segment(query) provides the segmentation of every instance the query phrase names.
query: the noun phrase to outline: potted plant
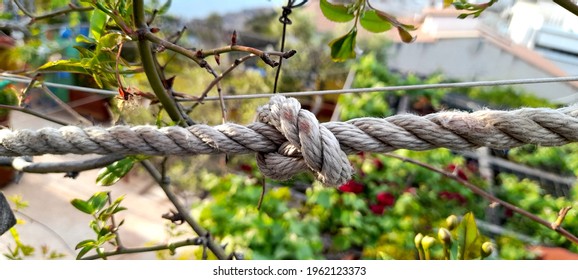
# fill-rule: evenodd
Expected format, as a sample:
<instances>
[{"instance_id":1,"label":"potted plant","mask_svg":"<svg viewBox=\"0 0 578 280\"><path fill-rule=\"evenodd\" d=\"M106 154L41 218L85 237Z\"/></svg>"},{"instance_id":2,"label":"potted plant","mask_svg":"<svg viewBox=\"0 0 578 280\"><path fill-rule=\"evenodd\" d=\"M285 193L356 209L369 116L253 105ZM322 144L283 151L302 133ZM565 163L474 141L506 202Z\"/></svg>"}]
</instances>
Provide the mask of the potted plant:
<instances>
[{"instance_id":1,"label":"potted plant","mask_svg":"<svg viewBox=\"0 0 578 280\"><path fill-rule=\"evenodd\" d=\"M15 106L19 104L18 92L16 88L8 81L0 81L0 105L8 105ZM4 187L13 181L16 172L13 168L4 166L0 166L0 188ZM10 110L4 108L0 108L0 129L5 129L10 127Z\"/></svg>"}]
</instances>

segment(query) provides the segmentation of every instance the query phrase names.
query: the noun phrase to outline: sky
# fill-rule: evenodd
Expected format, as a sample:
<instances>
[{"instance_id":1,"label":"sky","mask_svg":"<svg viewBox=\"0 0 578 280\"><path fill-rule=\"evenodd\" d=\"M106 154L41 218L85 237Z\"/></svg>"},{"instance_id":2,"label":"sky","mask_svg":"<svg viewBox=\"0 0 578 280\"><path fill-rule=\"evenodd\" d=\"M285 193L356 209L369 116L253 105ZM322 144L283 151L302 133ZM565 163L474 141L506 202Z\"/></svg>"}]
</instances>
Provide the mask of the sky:
<instances>
[{"instance_id":1,"label":"sky","mask_svg":"<svg viewBox=\"0 0 578 280\"><path fill-rule=\"evenodd\" d=\"M286 4L287 0L208 0L173 0L170 8L169 13L186 18L203 18L212 13L224 13L259 7L280 7Z\"/></svg>"}]
</instances>

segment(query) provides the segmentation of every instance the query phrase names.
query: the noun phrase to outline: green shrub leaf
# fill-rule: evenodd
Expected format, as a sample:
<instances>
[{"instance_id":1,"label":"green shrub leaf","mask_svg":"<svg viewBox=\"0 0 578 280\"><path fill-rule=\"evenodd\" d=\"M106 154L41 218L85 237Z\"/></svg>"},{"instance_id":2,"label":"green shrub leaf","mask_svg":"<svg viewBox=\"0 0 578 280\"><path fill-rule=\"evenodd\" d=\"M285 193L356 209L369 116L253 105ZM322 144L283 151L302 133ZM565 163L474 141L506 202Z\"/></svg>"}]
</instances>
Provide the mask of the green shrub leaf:
<instances>
[{"instance_id":1,"label":"green shrub leaf","mask_svg":"<svg viewBox=\"0 0 578 280\"><path fill-rule=\"evenodd\" d=\"M104 186L109 186L114 184L123 177L131 170L134 165L134 163L140 161L140 160L133 157L128 157L113 163L106 167L101 169L98 174L96 180L97 185Z\"/></svg>"},{"instance_id":2,"label":"green shrub leaf","mask_svg":"<svg viewBox=\"0 0 578 280\"><path fill-rule=\"evenodd\" d=\"M87 202L83 200L77 199L73 199L71 202L72 205L77 209L87 214L91 214L95 211L94 210L91 205Z\"/></svg>"},{"instance_id":3,"label":"green shrub leaf","mask_svg":"<svg viewBox=\"0 0 578 280\"><path fill-rule=\"evenodd\" d=\"M378 16L376 10L368 10L362 15L359 20L362 27L367 30L371 32L377 33L384 32L391 29L392 27L391 23L383 18Z\"/></svg>"},{"instance_id":4,"label":"green shrub leaf","mask_svg":"<svg viewBox=\"0 0 578 280\"><path fill-rule=\"evenodd\" d=\"M338 62L342 62L348 59L351 59L356 57L355 49L356 41L357 30L354 26L347 34L343 36L333 40L328 44L331 49L331 57L333 61Z\"/></svg>"},{"instance_id":5,"label":"green shrub leaf","mask_svg":"<svg viewBox=\"0 0 578 280\"><path fill-rule=\"evenodd\" d=\"M350 21L355 18L353 12L350 12L346 6L342 5L329 3L327 0L320 0L320 6L321 10L324 16L328 19L335 22L346 22Z\"/></svg>"},{"instance_id":6,"label":"green shrub leaf","mask_svg":"<svg viewBox=\"0 0 578 280\"><path fill-rule=\"evenodd\" d=\"M91 207L93 209L93 213L90 214L92 214L101 210L106 204L108 200L108 193L106 192L99 192L94 194L91 198L89 198L87 202Z\"/></svg>"},{"instance_id":7,"label":"green shrub leaf","mask_svg":"<svg viewBox=\"0 0 578 280\"><path fill-rule=\"evenodd\" d=\"M104 32L107 20L108 20L108 15L102 11L97 9L95 9L92 13L90 21L90 34L94 39L99 40L101 36Z\"/></svg>"},{"instance_id":8,"label":"green shrub leaf","mask_svg":"<svg viewBox=\"0 0 578 280\"><path fill-rule=\"evenodd\" d=\"M469 212L470 213L465 214L461 223L458 229L458 240L459 246L458 259L467 260L476 259L480 257L480 250L482 243L482 239L478 230L473 213Z\"/></svg>"}]
</instances>

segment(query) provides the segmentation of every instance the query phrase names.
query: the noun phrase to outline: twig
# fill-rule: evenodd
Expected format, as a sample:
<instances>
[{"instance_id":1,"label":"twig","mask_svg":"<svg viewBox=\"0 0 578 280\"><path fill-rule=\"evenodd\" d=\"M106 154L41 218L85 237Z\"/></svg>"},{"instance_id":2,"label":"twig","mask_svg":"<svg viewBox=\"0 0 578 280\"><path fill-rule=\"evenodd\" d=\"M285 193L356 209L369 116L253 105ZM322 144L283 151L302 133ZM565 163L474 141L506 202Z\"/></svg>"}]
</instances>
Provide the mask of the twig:
<instances>
[{"instance_id":1,"label":"twig","mask_svg":"<svg viewBox=\"0 0 578 280\"><path fill-rule=\"evenodd\" d=\"M199 66L204 67L207 63L204 59L205 57L235 51L251 53L261 58L264 62L273 67L277 67L277 62L271 59L270 56L280 56L284 58L289 58L295 54L295 50L284 52L273 51L267 52L255 48L239 45L227 46L210 50L191 50L162 39L147 30L148 31L142 33L142 36L151 42L160 45L165 48L185 56L196 62Z\"/></svg>"},{"instance_id":2,"label":"twig","mask_svg":"<svg viewBox=\"0 0 578 280\"><path fill-rule=\"evenodd\" d=\"M41 113L25 108L16 106L0 104L0 109L5 109L9 110L18 111L43 119L63 126L72 125L72 124L65 121L59 120L48 116L48 115Z\"/></svg>"},{"instance_id":3,"label":"twig","mask_svg":"<svg viewBox=\"0 0 578 280\"><path fill-rule=\"evenodd\" d=\"M262 179L262 190L259 199L257 207L257 210L260 210L263 202L266 190L266 179L264 176Z\"/></svg>"},{"instance_id":4,"label":"twig","mask_svg":"<svg viewBox=\"0 0 578 280\"><path fill-rule=\"evenodd\" d=\"M75 5L71 3L68 6L68 8L64 8L47 13L42 15L36 16L25 8L18 0L13 0L13 1L20 10L27 16L31 18L31 23L35 22L36 21L50 18L66 14L73 12L81 12L90 11L94 9L93 7L80 7Z\"/></svg>"},{"instance_id":5,"label":"twig","mask_svg":"<svg viewBox=\"0 0 578 280\"><path fill-rule=\"evenodd\" d=\"M124 156L118 155L111 155L109 156L105 156L93 159L76 161L56 162L44 162L36 163L30 162L21 157L14 158L6 157L0 157L0 166L10 166L19 171L29 173L63 173L84 171L103 167L115 162L124 158Z\"/></svg>"},{"instance_id":6,"label":"twig","mask_svg":"<svg viewBox=\"0 0 578 280\"><path fill-rule=\"evenodd\" d=\"M112 228L112 230L115 234L115 236L116 246L117 250L122 250L123 248L121 240L119 231L117 230L119 229L116 222L114 213L110 217L111 224ZM112 203L111 193L109 192L107 192L107 197L109 206L110 205L112 205L113 201Z\"/></svg>"},{"instance_id":7,"label":"twig","mask_svg":"<svg viewBox=\"0 0 578 280\"><path fill-rule=\"evenodd\" d=\"M198 102L197 104L202 102L204 98L208 95L209 91L216 85L227 75L238 66L240 65L249 59L256 56L253 53L235 60L233 64L229 67L217 77L211 81L207 87L201 94L198 98ZM226 107L223 95L221 94L221 90L219 90L219 98L222 114L223 124L226 120Z\"/></svg>"},{"instance_id":8,"label":"twig","mask_svg":"<svg viewBox=\"0 0 578 280\"><path fill-rule=\"evenodd\" d=\"M250 53L261 58L264 62L272 67L276 67L280 64L278 62L273 60L270 56L278 56L284 58L289 58L294 55L297 51L293 50L287 52L279 51L272 51L268 52L260 50L255 48L239 45L230 45L227 46L210 50L200 50L196 51L195 55L199 58L204 58L211 55L218 55L220 54L234 51Z\"/></svg>"},{"instance_id":9,"label":"twig","mask_svg":"<svg viewBox=\"0 0 578 280\"><path fill-rule=\"evenodd\" d=\"M157 251L164 250L173 250L177 248L188 246L195 246L202 245L202 237L195 237L197 238L192 238L177 242L166 244L147 247L133 248L123 248L119 250L92 255L81 258L83 260L93 260L100 259L104 257L109 257L119 255L140 253Z\"/></svg>"},{"instance_id":10,"label":"twig","mask_svg":"<svg viewBox=\"0 0 578 280\"><path fill-rule=\"evenodd\" d=\"M417 165L435 172L456 181L465 186L474 193L488 200L499 204L512 211L522 215L559 233L575 244L578 244L578 238L571 233L561 227L553 228L551 223L527 211L507 202L500 199L486 192L480 188L454 174L432 166L428 164L409 158L390 153L384 155Z\"/></svg>"},{"instance_id":11,"label":"twig","mask_svg":"<svg viewBox=\"0 0 578 280\"><path fill-rule=\"evenodd\" d=\"M76 118L82 123L86 125L92 125L94 124L76 111L68 104L64 102L53 93L47 86L42 83L41 82L41 87L44 92L65 111L67 112Z\"/></svg>"},{"instance_id":12,"label":"twig","mask_svg":"<svg viewBox=\"0 0 578 280\"><path fill-rule=\"evenodd\" d=\"M167 197L175 207L178 212L189 225L198 235L202 237L209 236L206 241L209 249L214 253L217 258L222 260L227 259L227 255L221 246L214 241L209 235L208 231L201 226L189 213L188 209L183 205L181 203L176 195L172 192L169 180L163 181L162 176L159 171L155 168L151 162L147 160L141 161L141 163L145 169L153 178L162 189L165 193Z\"/></svg>"},{"instance_id":13,"label":"twig","mask_svg":"<svg viewBox=\"0 0 578 280\"><path fill-rule=\"evenodd\" d=\"M560 210L557 218L556 221L551 224L552 229L554 229L554 230L560 227L569 211L573 207L568 206L566 207L565 207Z\"/></svg>"},{"instance_id":14,"label":"twig","mask_svg":"<svg viewBox=\"0 0 578 280\"><path fill-rule=\"evenodd\" d=\"M554 2L560 6L573 14L578 16L578 7L573 1L567 0L554 0Z\"/></svg>"},{"instance_id":15,"label":"twig","mask_svg":"<svg viewBox=\"0 0 578 280\"><path fill-rule=\"evenodd\" d=\"M169 41L170 39L173 44L177 44L177 43L182 37L182 36L187 29L186 25L185 27L184 25L181 30L177 31L174 35L170 36L169 37Z\"/></svg>"},{"instance_id":16,"label":"twig","mask_svg":"<svg viewBox=\"0 0 578 280\"><path fill-rule=\"evenodd\" d=\"M147 23L146 21L147 25L149 25L153 22L156 17L158 13L158 10L156 9L155 8L152 12L151 16L150 17L147 21Z\"/></svg>"}]
</instances>

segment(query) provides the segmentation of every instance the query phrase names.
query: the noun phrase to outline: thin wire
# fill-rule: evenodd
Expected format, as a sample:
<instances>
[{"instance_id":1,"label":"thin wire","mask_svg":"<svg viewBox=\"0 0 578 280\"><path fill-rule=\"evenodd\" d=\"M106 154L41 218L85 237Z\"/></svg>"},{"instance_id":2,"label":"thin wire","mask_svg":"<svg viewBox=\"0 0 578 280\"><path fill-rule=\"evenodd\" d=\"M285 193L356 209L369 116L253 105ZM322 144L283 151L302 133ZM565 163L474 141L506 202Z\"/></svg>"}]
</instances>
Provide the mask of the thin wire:
<instances>
[{"instance_id":1,"label":"thin wire","mask_svg":"<svg viewBox=\"0 0 578 280\"><path fill-rule=\"evenodd\" d=\"M578 81L578 76L570 76L568 77L542 78L510 79L508 80L483 81L449 83L429 84L391 86L368 88L358 88L333 90L311 91L291 92L279 93L275 94L271 93L244 94L240 95L231 95L223 96L225 100L255 99L260 98L269 98L275 95L282 95L288 97L297 97L310 96L359 93L382 92L417 90L431 89L480 87L528 84L549 83ZM206 101L213 101L218 100L218 97L208 97L203 100ZM179 99L178 101L183 102L196 101L196 99L193 98L189 99Z\"/></svg>"},{"instance_id":2,"label":"thin wire","mask_svg":"<svg viewBox=\"0 0 578 280\"><path fill-rule=\"evenodd\" d=\"M509 79L507 80L482 81L447 83L391 86L368 88L360 88L316 91L289 92L273 94L274 93L259 93L236 95L229 95L223 96L223 100L257 99L260 98L269 98L277 94L289 97L296 97L341 94L381 92L385 92L407 90L422 90L426 89L457 88L496 86L547 83L566 82L578 81L578 76L570 76L566 77L542 78ZM67 85L66 84L52 83L44 82L48 86L58 88L73 89L81 91L90 92L106 95L116 95L119 93L114 91ZM0 79L10 80L16 82L25 83L29 83L31 79L18 77L8 76L4 74L0 74ZM175 100L181 102L194 102L199 101L195 98L183 98ZM220 97L206 97L203 101L218 101Z\"/></svg>"},{"instance_id":3,"label":"thin wire","mask_svg":"<svg viewBox=\"0 0 578 280\"><path fill-rule=\"evenodd\" d=\"M109 95L114 96L119 95L117 91L99 89L84 87L77 86L65 84L56 83L48 82L41 82L49 87L60 88L72 90L76 90L85 92L90 93L94 93L104 95ZM0 74L0 79L4 80L8 80L13 82L24 83L29 83L32 79L27 77L19 76L15 76L7 74Z\"/></svg>"}]
</instances>

